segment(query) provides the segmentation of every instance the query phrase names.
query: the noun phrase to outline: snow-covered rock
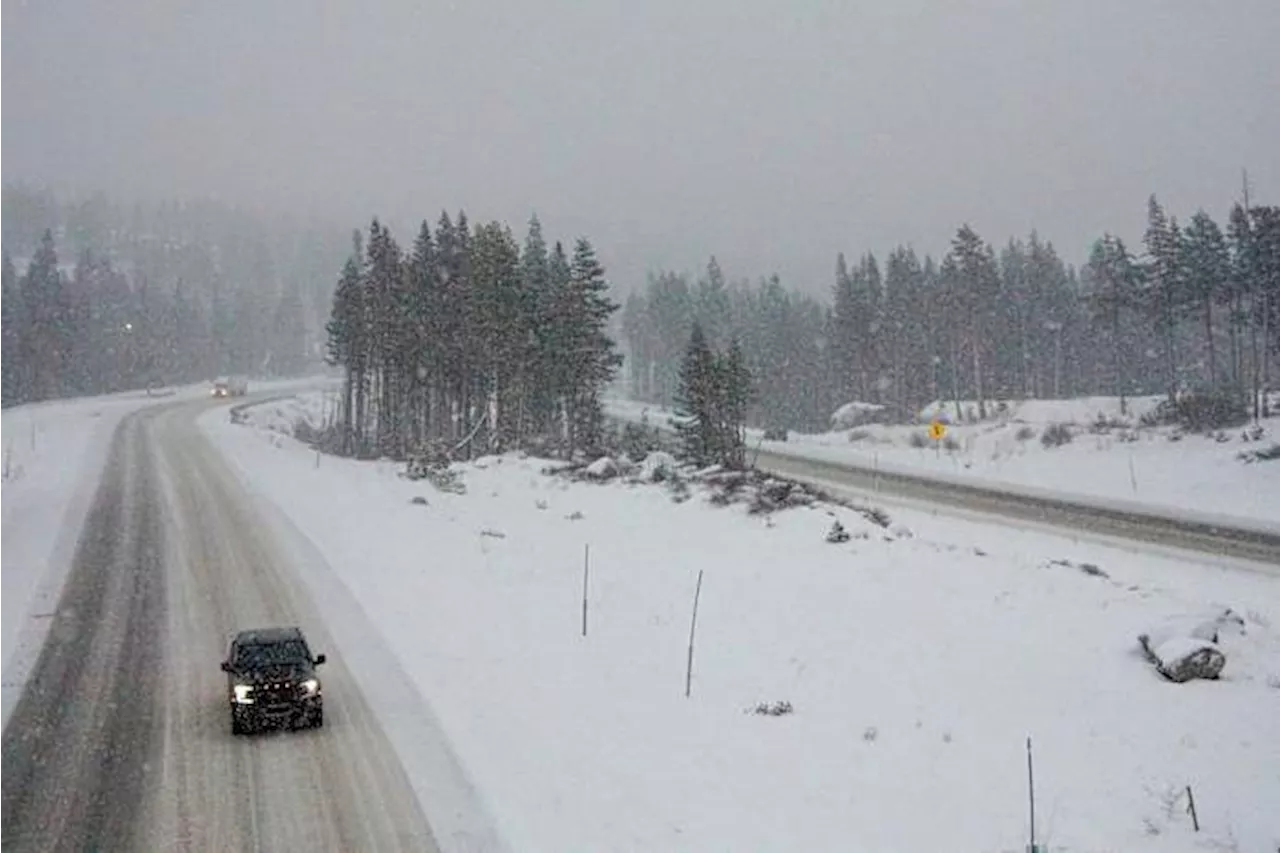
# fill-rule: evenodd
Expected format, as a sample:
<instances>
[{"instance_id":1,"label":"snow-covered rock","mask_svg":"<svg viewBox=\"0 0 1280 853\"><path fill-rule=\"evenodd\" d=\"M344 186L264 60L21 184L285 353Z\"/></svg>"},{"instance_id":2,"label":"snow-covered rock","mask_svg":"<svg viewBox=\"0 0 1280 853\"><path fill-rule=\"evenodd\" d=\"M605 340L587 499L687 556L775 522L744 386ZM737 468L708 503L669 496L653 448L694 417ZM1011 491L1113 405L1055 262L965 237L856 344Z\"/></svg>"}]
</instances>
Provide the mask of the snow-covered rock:
<instances>
[{"instance_id":1,"label":"snow-covered rock","mask_svg":"<svg viewBox=\"0 0 1280 853\"><path fill-rule=\"evenodd\" d=\"M1217 679L1225 665L1226 657L1214 642L1192 637L1182 636L1168 639L1158 645L1144 644L1144 649L1162 676L1179 683L1194 679Z\"/></svg>"},{"instance_id":2,"label":"snow-covered rock","mask_svg":"<svg viewBox=\"0 0 1280 853\"><path fill-rule=\"evenodd\" d=\"M1171 681L1182 682L1193 679L1217 679L1227 662L1225 653L1219 644L1224 635L1242 635L1245 631L1245 620L1229 607L1208 615L1184 615L1169 618L1138 638L1142 650L1160 673Z\"/></svg>"},{"instance_id":3,"label":"snow-covered rock","mask_svg":"<svg viewBox=\"0 0 1280 853\"><path fill-rule=\"evenodd\" d=\"M616 461L612 457L605 456L597 459L585 467L584 471L584 475L589 478L599 480L605 480L615 478L619 473L619 467Z\"/></svg>"},{"instance_id":4,"label":"snow-covered rock","mask_svg":"<svg viewBox=\"0 0 1280 853\"><path fill-rule=\"evenodd\" d=\"M672 479L679 465L673 455L664 451L655 451L648 454L641 462L639 466L639 478L646 482L657 482Z\"/></svg>"},{"instance_id":5,"label":"snow-covered rock","mask_svg":"<svg viewBox=\"0 0 1280 853\"><path fill-rule=\"evenodd\" d=\"M882 405L856 401L851 401L840 406L830 417L833 430L844 430L867 424L876 422L883 417L886 407Z\"/></svg>"}]
</instances>

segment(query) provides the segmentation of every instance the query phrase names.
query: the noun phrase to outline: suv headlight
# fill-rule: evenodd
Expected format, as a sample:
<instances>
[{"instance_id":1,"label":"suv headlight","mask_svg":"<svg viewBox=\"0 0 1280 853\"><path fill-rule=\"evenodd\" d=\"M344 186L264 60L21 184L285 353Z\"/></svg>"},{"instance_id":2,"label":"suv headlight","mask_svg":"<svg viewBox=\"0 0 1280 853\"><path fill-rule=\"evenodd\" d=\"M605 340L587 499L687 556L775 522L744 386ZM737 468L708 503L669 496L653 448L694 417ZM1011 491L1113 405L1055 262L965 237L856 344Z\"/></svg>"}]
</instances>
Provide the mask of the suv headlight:
<instances>
[{"instance_id":1,"label":"suv headlight","mask_svg":"<svg viewBox=\"0 0 1280 853\"><path fill-rule=\"evenodd\" d=\"M300 683L300 686L305 696L313 696L318 694L320 689L319 679L311 678L305 680Z\"/></svg>"},{"instance_id":2,"label":"suv headlight","mask_svg":"<svg viewBox=\"0 0 1280 853\"><path fill-rule=\"evenodd\" d=\"M233 686L235 702L242 704L252 704L254 701L252 694L253 690L253 685L237 684Z\"/></svg>"}]
</instances>

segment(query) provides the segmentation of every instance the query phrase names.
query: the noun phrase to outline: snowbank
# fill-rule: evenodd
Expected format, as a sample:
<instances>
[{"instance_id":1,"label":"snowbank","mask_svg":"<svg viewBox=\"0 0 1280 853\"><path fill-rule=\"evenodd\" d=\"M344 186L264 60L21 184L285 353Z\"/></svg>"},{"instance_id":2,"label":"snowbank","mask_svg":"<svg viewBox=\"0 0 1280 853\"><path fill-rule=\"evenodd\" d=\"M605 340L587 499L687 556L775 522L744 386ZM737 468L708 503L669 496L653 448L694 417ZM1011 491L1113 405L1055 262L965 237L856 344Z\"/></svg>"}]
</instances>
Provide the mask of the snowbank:
<instances>
[{"instance_id":1,"label":"snowbank","mask_svg":"<svg viewBox=\"0 0 1280 853\"><path fill-rule=\"evenodd\" d=\"M315 545L401 659L512 843L521 850L784 850L969 851L1022 850L1025 842L1024 738L1035 738L1040 836L1052 849L1190 852L1234 840L1241 850L1273 850L1280 842L1280 714L1280 638L1280 580L1047 535L896 509L888 531L853 511L820 506L752 517L743 506L714 507L700 495L676 504L665 487L616 481L596 485L541 475L541 461L507 456L498 464L458 466L468 494L429 493L429 507L409 503L431 486L398 478L396 465L322 459L295 444L212 416L203 424L260 495L278 505ZM1175 614L1234 604L1248 630L1220 681L1175 685L1155 676L1134 646L1135 631ZM704 572L689 700L683 694L692 601L698 571ZM1168 803L1194 783L1202 833ZM587 637L582 636L583 559L590 561ZM835 520L852 535L843 543L824 542ZM1101 569L1094 574L1051 564L1057 558Z\"/></svg>"}]
</instances>

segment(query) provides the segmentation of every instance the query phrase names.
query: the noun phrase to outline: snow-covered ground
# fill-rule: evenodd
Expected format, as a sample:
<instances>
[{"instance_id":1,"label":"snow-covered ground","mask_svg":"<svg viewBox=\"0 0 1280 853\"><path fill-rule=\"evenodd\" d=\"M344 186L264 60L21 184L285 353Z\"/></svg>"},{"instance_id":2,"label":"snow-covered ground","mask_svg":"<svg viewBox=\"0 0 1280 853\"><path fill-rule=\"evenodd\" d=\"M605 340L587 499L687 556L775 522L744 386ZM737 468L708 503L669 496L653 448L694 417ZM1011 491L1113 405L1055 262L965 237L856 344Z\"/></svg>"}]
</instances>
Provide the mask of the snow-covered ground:
<instances>
[{"instance_id":1,"label":"snow-covered ground","mask_svg":"<svg viewBox=\"0 0 1280 853\"><path fill-rule=\"evenodd\" d=\"M926 438L927 426L863 426L814 435L792 433L787 442L763 441L759 431L751 431L751 444L776 453L974 482L1111 504L1134 504L1154 512L1218 517L1255 527L1280 529L1280 462L1244 463L1238 455L1280 441L1280 418L1264 419L1262 439L1245 441L1243 428L1225 431L1223 442L1199 434L1172 438L1178 432L1170 427L1136 428L1113 427L1102 433L1090 431L1100 414L1113 421L1122 420L1118 398L1099 397L1070 400L1032 400L1016 403L982 423L955 423L951 404L936 404L922 411L922 421L938 414L949 423L943 447ZM649 404L610 399L607 410L616 417L665 425L672 413ZM1051 424L1066 424L1073 439L1060 447L1046 447L1040 437ZM1159 403L1159 397L1131 399L1128 418L1132 422ZM974 403L962 403L962 412L977 407Z\"/></svg>"},{"instance_id":2,"label":"snow-covered ground","mask_svg":"<svg viewBox=\"0 0 1280 853\"><path fill-rule=\"evenodd\" d=\"M314 543L327 565L313 573L341 579L414 680L514 850L729 850L1022 851L1026 832L1026 737L1035 739L1038 839L1053 851L1275 851L1280 835L1280 578L897 508L887 530L846 509L795 509L767 518L709 505L701 495L678 505L660 485L577 484L542 474L539 461L507 456L458 467L468 492L450 495L398 477L394 464L320 457L279 431L305 410L315 417L326 404L315 397L249 409L250 425L236 426L217 410L201 421L256 495L275 505ZM1170 618L1232 606L1245 620L1243 635L1223 634L1228 663L1222 681L1174 685L1161 679L1139 653L1136 635ZM704 571L690 699L683 696L692 601L698 571ZM589 636L582 637L582 567L589 547ZM833 512L854 537L844 544L825 543ZM1182 791L1193 787L1202 833L1194 834ZM794 710L780 717L751 713L757 704L785 702Z\"/></svg>"},{"instance_id":3,"label":"snow-covered ground","mask_svg":"<svg viewBox=\"0 0 1280 853\"><path fill-rule=\"evenodd\" d=\"M0 466L3 470L0 538L3 542L0 588L3 605L0 642L3 672L3 718L6 722L41 646L97 486L115 428L127 414L149 406L208 395L209 385L201 383L157 390L154 396L140 391L69 400L57 400L5 409L0 420ZM317 378L252 382L251 391L283 391L316 386Z\"/></svg>"}]
</instances>

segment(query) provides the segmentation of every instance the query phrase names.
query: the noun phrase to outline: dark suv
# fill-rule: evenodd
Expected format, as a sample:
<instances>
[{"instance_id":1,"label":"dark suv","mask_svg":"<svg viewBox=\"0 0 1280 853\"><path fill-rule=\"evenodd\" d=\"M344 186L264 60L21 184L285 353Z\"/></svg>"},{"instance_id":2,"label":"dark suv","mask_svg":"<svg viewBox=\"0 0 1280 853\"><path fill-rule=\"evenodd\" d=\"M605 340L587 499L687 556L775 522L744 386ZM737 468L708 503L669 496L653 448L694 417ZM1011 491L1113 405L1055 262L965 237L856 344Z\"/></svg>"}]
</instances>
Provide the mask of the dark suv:
<instances>
[{"instance_id":1,"label":"dark suv","mask_svg":"<svg viewBox=\"0 0 1280 853\"><path fill-rule=\"evenodd\" d=\"M233 734L241 734L271 725L320 727L323 723L321 685L314 668L325 662L325 654L313 656L300 629L295 626L242 631L232 640L227 658L220 667L228 674L228 696Z\"/></svg>"}]
</instances>

